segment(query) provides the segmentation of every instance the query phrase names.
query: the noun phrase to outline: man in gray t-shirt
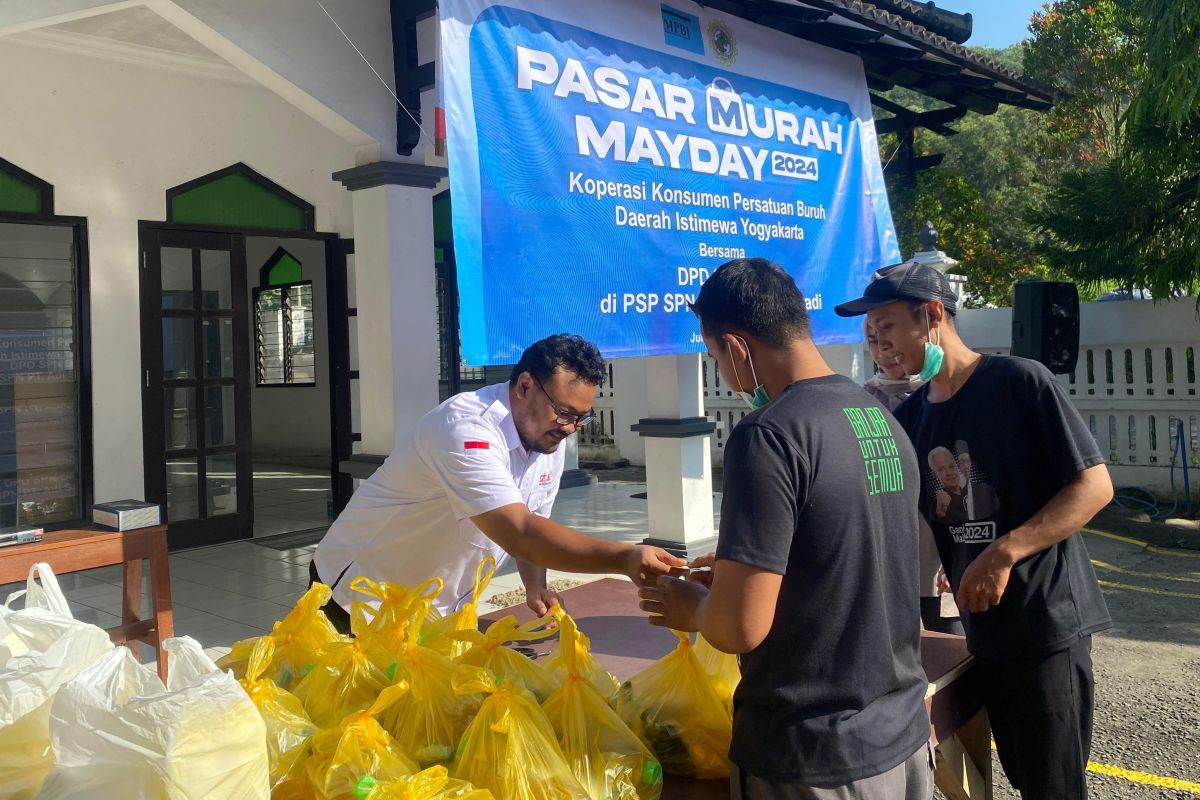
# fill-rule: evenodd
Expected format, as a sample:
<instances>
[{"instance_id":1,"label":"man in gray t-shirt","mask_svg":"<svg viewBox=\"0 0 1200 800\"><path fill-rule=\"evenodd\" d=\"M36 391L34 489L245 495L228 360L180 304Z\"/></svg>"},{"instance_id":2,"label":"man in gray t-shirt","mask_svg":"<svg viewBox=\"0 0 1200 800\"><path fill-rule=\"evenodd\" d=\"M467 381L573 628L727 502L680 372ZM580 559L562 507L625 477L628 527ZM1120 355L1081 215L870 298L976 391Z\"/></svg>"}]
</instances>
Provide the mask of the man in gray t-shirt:
<instances>
[{"instance_id":1,"label":"man in gray t-shirt","mask_svg":"<svg viewBox=\"0 0 1200 800\"><path fill-rule=\"evenodd\" d=\"M932 791L932 762L924 697L927 681L920 663L917 561L919 474L914 451L893 416L848 378L832 373L811 340L803 298L790 276L766 260L752 259L725 263L706 282L693 306L707 346L728 386L740 391L755 409L736 426L727 442L720 532L716 554L699 562L713 565L711 587L667 578L641 593L654 624L701 632L716 649L740 654L742 678L734 697L733 796L749 798L842 798L928 800Z\"/></svg>"}]
</instances>

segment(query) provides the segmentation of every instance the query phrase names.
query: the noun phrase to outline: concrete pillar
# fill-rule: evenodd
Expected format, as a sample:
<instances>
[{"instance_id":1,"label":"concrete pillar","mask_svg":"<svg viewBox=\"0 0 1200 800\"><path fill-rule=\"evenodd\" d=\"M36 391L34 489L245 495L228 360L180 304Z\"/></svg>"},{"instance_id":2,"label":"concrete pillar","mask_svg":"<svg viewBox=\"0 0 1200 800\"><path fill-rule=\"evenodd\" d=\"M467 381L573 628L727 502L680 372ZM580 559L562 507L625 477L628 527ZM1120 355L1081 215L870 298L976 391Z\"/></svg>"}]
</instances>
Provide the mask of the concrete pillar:
<instances>
[{"instance_id":1,"label":"concrete pillar","mask_svg":"<svg viewBox=\"0 0 1200 800\"><path fill-rule=\"evenodd\" d=\"M422 415L438 404L439 357L431 191L446 169L399 162L377 162L334 173L333 177L353 192L361 431L363 453L387 455Z\"/></svg>"},{"instance_id":2,"label":"concrete pillar","mask_svg":"<svg viewBox=\"0 0 1200 800\"><path fill-rule=\"evenodd\" d=\"M717 427L704 416L701 358L697 353L688 355L652 357L646 361L646 416L632 426L645 440L650 535L646 541L689 559L714 549L712 482L709 437Z\"/></svg>"},{"instance_id":3,"label":"concrete pillar","mask_svg":"<svg viewBox=\"0 0 1200 800\"><path fill-rule=\"evenodd\" d=\"M577 435L572 435L564 441L565 450L564 457L564 470L560 480L560 489L586 486L597 482L597 478L579 467L578 448L578 439Z\"/></svg>"},{"instance_id":4,"label":"concrete pillar","mask_svg":"<svg viewBox=\"0 0 1200 800\"><path fill-rule=\"evenodd\" d=\"M620 457L639 467L645 465L645 440L637 432L632 424L645 415L647 390L646 385L647 365L653 358L638 357L614 360L614 390L615 429L612 434Z\"/></svg>"}]
</instances>

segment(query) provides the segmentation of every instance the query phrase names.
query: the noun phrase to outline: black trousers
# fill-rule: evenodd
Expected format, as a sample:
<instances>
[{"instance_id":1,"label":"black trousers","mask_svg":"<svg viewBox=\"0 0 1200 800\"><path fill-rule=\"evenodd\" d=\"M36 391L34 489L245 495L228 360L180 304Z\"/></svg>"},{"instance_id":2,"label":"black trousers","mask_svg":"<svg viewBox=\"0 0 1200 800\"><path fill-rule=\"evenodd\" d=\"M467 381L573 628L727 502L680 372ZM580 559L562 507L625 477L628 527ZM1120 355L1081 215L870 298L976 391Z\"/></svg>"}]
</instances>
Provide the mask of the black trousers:
<instances>
[{"instance_id":1,"label":"black trousers","mask_svg":"<svg viewBox=\"0 0 1200 800\"><path fill-rule=\"evenodd\" d=\"M1086 769L1090 754L1094 703L1094 685L1091 656L1091 639L1090 635L1078 640L1065 649L1036 658L992 660L975 659L980 671L982 692L1001 764L1008 779L1024 800L1084 800L1087 796Z\"/></svg>"},{"instance_id":2,"label":"black trousers","mask_svg":"<svg viewBox=\"0 0 1200 800\"><path fill-rule=\"evenodd\" d=\"M347 635L351 634L349 613L331 598L322 608L323 613L340 633ZM314 561L310 561L309 574L310 578L309 587L316 582L327 583L321 579L317 572Z\"/></svg>"}]
</instances>

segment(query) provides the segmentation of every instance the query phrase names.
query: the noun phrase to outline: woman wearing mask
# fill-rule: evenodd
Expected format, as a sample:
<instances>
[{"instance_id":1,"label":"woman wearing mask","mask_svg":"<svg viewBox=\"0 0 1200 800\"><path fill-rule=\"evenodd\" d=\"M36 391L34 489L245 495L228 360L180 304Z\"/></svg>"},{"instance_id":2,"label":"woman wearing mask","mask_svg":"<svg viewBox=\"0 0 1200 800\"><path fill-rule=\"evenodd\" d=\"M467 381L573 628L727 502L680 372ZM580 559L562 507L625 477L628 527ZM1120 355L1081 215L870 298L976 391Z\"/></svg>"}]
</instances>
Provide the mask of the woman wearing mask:
<instances>
[{"instance_id":1,"label":"woman wearing mask","mask_svg":"<svg viewBox=\"0 0 1200 800\"><path fill-rule=\"evenodd\" d=\"M964 630L956 609L948 602L944 617L942 598L939 590L949 590L931 532L922 516L920 522L920 573L922 594L920 604L923 627L928 630L963 635ZM864 332L869 352L878 370L864 383L864 389L889 410L893 411L925 382L917 375L908 375L895 354L881 354L875 329L864 319Z\"/></svg>"}]
</instances>

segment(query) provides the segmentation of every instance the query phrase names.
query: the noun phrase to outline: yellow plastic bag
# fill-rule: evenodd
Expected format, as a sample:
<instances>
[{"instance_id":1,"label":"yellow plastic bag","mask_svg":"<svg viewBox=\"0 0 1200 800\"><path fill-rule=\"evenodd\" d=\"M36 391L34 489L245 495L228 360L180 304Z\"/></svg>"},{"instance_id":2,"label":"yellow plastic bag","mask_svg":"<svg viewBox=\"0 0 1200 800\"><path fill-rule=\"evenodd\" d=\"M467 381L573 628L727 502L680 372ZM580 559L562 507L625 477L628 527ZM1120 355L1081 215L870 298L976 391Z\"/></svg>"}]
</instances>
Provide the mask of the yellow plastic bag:
<instances>
[{"instance_id":1,"label":"yellow plastic bag","mask_svg":"<svg viewBox=\"0 0 1200 800\"><path fill-rule=\"evenodd\" d=\"M543 702L563 683L544 667L528 657L508 647L503 646L505 642L517 642L534 641L552 636L558 631L550 626L554 621L549 618L535 619L523 624L518 623L515 616L509 615L495 621L484 633L477 630L455 632L452 637L469 643L469 649L456 660L461 664L488 669L496 676L515 683L531 692L539 703Z\"/></svg>"},{"instance_id":2,"label":"yellow plastic bag","mask_svg":"<svg viewBox=\"0 0 1200 800\"><path fill-rule=\"evenodd\" d=\"M461 741L451 774L478 787L487 789L503 800L590 800L590 796L574 776L560 749L550 722L530 694L513 683L494 679L485 670L471 669L456 676L455 685L460 692L489 694Z\"/></svg>"},{"instance_id":3,"label":"yellow plastic bag","mask_svg":"<svg viewBox=\"0 0 1200 800\"><path fill-rule=\"evenodd\" d=\"M566 674L564 685L544 703L543 708L553 727L559 743L573 773L593 800L658 800L662 791L662 770L657 760L580 672L580 649L576 647L578 631L574 621L565 614L558 614Z\"/></svg>"},{"instance_id":4,"label":"yellow plastic bag","mask_svg":"<svg viewBox=\"0 0 1200 800\"><path fill-rule=\"evenodd\" d=\"M695 653L688 634L672 630L679 639L676 649L649 666L622 685L618 693L615 709L621 717L655 754L667 774L706 779L722 778L729 775L728 753L732 734L732 722Z\"/></svg>"},{"instance_id":5,"label":"yellow plastic bag","mask_svg":"<svg viewBox=\"0 0 1200 800\"><path fill-rule=\"evenodd\" d=\"M352 590L370 599L369 601L355 601L351 610L358 610L370 621L362 635L372 637L386 651L399 653L404 648L405 632L410 620L418 608L424 609L425 618L429 620L439 618L430 616L431 602L441 593L443 585L442 579L434 577L414 588L391 582L376 582L360 575L351 581L350 586Z\"/></svg>"},{"instance_id":6,"label":"yellow plastic bag","mask_svg":"<svg viewBox=\"0 0 1200 800\"><path fill-rule=\"evenodd\" d=\"M560 638L559 646L542 665L562 682L568 673L567 658L567 650L574 649L574 664L571 670L584 677L593 688L610 703L614 699L619 688L619 681L600 664L590 652L590 642L572 621L570 638L564 633ZM551 609L551 615L562 629L563 620L568 616L563 608L556 604ZM569 640L573 640L573 648L569 644Z\"/></svg>"},{"instance_id":7,"label":"yellow plastic bag","mask_svg":"<svg viewBox=\"0 0 1200 800\"><path fill-rule=\"evenodd\" d=\"M313 722L322 728L333 728L347 715L367 708L392 681L395 670L395 657L381 649L373 638L363 635L368 624L360 607L351 615L351 626L356 638L330 643L318 651L315 665L295 688L294 693L300 700Z\"/></svg>"},{"instance_id":8,"label":"yellow plastic bag","mask_svg":"<svg viewBox=\"0 0 1200 800\"><path fill-rule=\"evenodd\" d=\"M346 717L335 727L317 732L312 739L313 753L306 765L305 772L314 795L319 800L354 800L359 780L368 775L380 782L391 781L417 773L420 767L403 753L392 738L376 720L376 716L394 702L407 691L407 684L400 682L384 689L369 707Z\"/></svg>"},{"instance_id":9,"label":"yellow plastic bag","mask_svg":"<svg viewBox=\"0 0 1200 800\"><path fill-rule=\"evenodd\" d=\"M368 776L360 780L357 790L357 800L496 800L490 791L474 788L470 783L450 778L445 767L435 766L407 778L402 778L394 782L383 784Z\"/></svg>"},{"instance_id":10,"label":"yellow plastic bag","mask_svg":"<svg viewBox=\"0 0 1200 800\"><path fill-rule=\"evenodd\" d=\"M470 647L467 643L450 635L456 631L474 631L478 629L478 604L483 593L496 571L497 566L494 558L489 555L482 560L477 568L474 586L471 596L458 610L446 616L432 619L425 625L422 643L452 658L460 657Z\"/></svg>"},{"instance_id":11,"label":"yellow plastic bag","mask_svg":"<svg viewBox=\"0 0 1200 800\"><path fill-rule=\"evenodd\" d=\"M300 774L303 761L310 754L310 738L316 729L299 699L263 676L273 657L274 642L269 636L260 638L252 651L246 676L239 681L260 712L266 727L270 784L273 788L288 778Z\"/></svg>"},{"instance_id":12,"label":"yellow plastic bag","mask_svg":"<svg viewBox=\"0 0 1200 800\"><path fill-rule=\"evenodd\" d=\"M264 675L282 688L293 691L295 686L314 666L318 650L327 645L348 639L338 633L321 609L331 598L331 589L324 584L314 583L282 620L275 622L271 633L267 634L274 642L274 656ZM261 636L234 643L229 653L217 662L218 668L232 670L236 678L240 679L245 676L254 645Z\"/></svg>"},{"instance_id":13,"label":"yellow plastic bag","mask_svg":"<svg viewBox=\"0 0 1200 800\"><path fill-rule=\"evenodd\" d=\"M732 719L733 703L733 696L741 676L739 663L736 655L724 653L718 650L705 640L703 636L698 634L693 650L702 667L711 680L714 689Z\"/></svg>"},{"instance_id":14,"label":"yellow plastic bag","mask_svg":"<svg viewBox=\"0 0 1200 800\"><path fill-rule=\"evenodd\" d=\"M316 795L306 777L302 776L288 779L275 786L271 791L271 800L317 800Z\"/></svg>"},{"instance_id":15,"label":"yellow plastic bag","mask_svg":"<svg viewBox=\"0 0 1200 800\"><path fill-rule=\"evenodd\" d=\"M397 656L396 680L406 681L410 690L397 699L381 716L381 724L392 733L402 750L414 757L421 767L450 764L459 741L478 711L484 697L478 693L458 693L454 686L454 674L470 669L457 664L448 657L420 644L425 607L419 606L413 609L413 618L406 627L404 649Z\"/></svg>"}]
</instances>

